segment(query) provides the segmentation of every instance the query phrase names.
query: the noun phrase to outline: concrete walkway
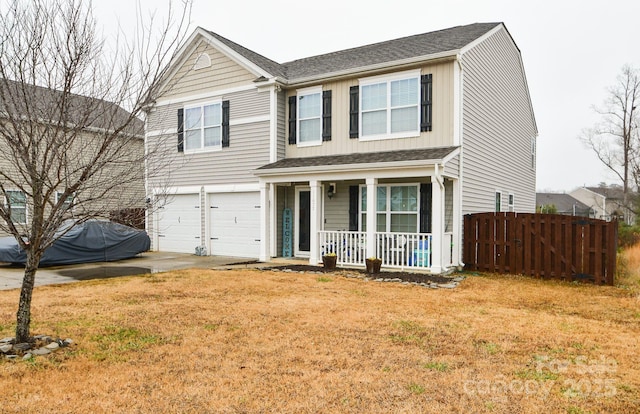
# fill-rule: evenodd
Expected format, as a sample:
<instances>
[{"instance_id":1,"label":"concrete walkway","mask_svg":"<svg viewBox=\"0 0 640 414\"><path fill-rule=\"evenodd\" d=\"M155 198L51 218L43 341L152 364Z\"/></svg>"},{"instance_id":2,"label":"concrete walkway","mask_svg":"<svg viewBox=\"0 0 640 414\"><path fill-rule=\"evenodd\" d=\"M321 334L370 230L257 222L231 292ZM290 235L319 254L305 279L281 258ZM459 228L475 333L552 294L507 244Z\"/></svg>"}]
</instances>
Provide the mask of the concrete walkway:
<instances>
[{"instance_id":1,"label":"concrete walkway","mask_svg":"<svg viewBox=\"0 0 640 414\"><path fill-rule=\"evenodd\" d=\"M114 262L101 262L85 264L47 267L40 268L36 275L36 286L76 282L80 280L99 279L139 274L163 272L180 269L193 268L222 268L231 267L235 268L269 266L264 263L258 263L251 259L216 256L198 256L191 254L160 252L147 252L133 258ZM21 287L24 271L23 266L14 266L6 264L0 264L0 290L18 289Z\"/></svg>"}]
</instances>

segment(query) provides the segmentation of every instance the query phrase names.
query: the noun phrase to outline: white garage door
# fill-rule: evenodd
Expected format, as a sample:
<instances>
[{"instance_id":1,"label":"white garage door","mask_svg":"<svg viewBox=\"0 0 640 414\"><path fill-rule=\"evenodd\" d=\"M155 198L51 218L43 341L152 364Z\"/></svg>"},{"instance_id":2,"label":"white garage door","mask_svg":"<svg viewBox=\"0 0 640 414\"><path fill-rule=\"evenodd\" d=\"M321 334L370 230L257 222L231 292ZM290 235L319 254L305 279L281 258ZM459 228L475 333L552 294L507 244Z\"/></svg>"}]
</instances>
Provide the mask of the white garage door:
<instances>
[{"instance_id":1,"label":"white garage door","mask_svg":"<svg viewBox=\"0 0 640 414\"><path fill-rule=\"evenodd\" d=\"M217 193L209 195L210 218L211 254L236 257L258 258L260 246L260 205L258 192L250 192L246 193Z\"/></svg>"},{"instance_id":2,"label":"white garage door","mask_svg":"<svg viewBox=\"0 0 640 414\"><path fill-rule=\"evenodd\" d=\"M201 211L199 207L199 194L179 194L171 197L165 206L159 209L158 214L158 251L189 253L194 254L196 247L202 245L200 234Z\"/></svg>"}]
</instances>

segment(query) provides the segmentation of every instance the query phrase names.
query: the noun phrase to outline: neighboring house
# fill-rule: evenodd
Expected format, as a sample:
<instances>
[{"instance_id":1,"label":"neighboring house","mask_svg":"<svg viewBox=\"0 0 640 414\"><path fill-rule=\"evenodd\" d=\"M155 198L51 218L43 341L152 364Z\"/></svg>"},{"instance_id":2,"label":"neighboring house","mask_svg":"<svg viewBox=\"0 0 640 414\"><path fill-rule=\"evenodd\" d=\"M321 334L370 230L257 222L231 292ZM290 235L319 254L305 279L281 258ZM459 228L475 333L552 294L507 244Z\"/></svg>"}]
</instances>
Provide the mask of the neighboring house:
<instances>
[{"instance_id":1,"label":"neighboring house","mask_svg":"<svg viewBox=\"0 0 640 414\"><path fill-rule=\"evenodd\" d=\"M623 190L620 186L612 185L608 187L603 186L597 187L581 187L576 189L569 194L579 200L594 210L594 217L600 219L609 221L615 218L622 220L627 224L632 225L635 221L635 214L630 207L632 204L631 197L625 206Z\"/></svg>"},{"instance_id":2,"label":"neighboring house","mask_svg":"<svg viewBox=\"0 0 640 414\"><path fill-rule=\"evenodd\" d=\"M557 214L588 217L595 218L595 211L585 204L575 198L569 194L563 193L536 193L536 211L543 213L555 212Z\"/></svg>"},{"instance_id":3,"label":"neighboring house","mask_svg":"<svg viewBox=\"0 0 640 414\"><path fill-rule=\"evenodd\" d=\"M41 148L33 149L33 158L48 163L40 165L51 168L49 176L42 178L43 194L50 192L49 206L57 203L64 193L67 180L78 179L75 175L86 162L94 149L103 142L102 138L115 129L115 125L122 126L131 114L115 104L100 99L70 94L64 94L56 90L0 78L0 140L19 139L28 144L28 137L34 136L40 139ZM113 184L109 177L121 173L121 166L106 165L101 173L84 181L91 184L76 196L68 196L62 204L69 206L62 218L74 218L80 213L90 211L91 216L106 218L120 218L132 212L142 212L145 206L144 170L140 167L138 175L127 174L128 182L111 191L107 188ZM11 205L11 221L19 228L29 228L33 210L33 198L26 194L29 188L25 176L32 158L25 160L20 158L20 154L13 153L6 144L0 157L1 185L5 195L3 202L5 207ZM127 153L118 158L125 164L127 160L144 161L144 122L135 118L122 133L128 137L125 141ZM138 204L128 204L126 209L120 204L125 197L129 200L139 200ZM0 226L0 236L6 236L10 234ZM58 109L65 105L67 110L63 117ZM20 134L16 134L16 127L21 129Z\"/></svg>"},{"instance_id":4,"label":"neighboring house","mask_svg":"<svg viewBox=\"0 0 640 414\"><path fill-rule=\"evenodd\" d=\"M166 159L166 176L171 182L172 201L147 220L154 248L158 250L238 256L268 261L274 257L301 257L316 265L324 252L338 253L338 264L364 266L365 257L382 257L384 266L403 268L419 267L436 273L461 264L462 215L486 210L535 212L536 126L520 52L503 23L479 23L402 38L279 64L201 27L195 30L170 67L162 95L150 110L147 122L147 142L165 140L174 153ZM150 181L148 187L152 192L158 183Z\"/></svg>"}]
</instances>

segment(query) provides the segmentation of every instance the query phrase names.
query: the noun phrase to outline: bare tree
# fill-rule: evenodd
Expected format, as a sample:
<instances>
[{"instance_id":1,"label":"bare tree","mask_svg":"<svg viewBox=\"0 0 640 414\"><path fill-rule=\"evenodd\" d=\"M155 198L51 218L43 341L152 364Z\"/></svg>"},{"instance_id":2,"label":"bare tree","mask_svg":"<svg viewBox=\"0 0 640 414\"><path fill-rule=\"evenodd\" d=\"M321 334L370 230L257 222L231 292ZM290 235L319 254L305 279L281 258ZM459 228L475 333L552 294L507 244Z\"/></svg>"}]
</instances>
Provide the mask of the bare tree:
<instances>
[{"instance_id":1,"label":"bare tree","mask_svg":"<svg viewBox=\"0 0 640 414\"><path fill-rule=\"evenodd\" d=\"M640 101L640 71L626 64L617 78L617 83L608 90L608 96L602 108L595 108L596 112L601 116L601 121L592 128L583 131L581 139L587 147L592 149L603 164L617 176L621 183L623 191L623 203L627 211L634 211L632 204L632 194L640 187L640 139L638 127L638 105Z\"/></svg>"},{"instance_id":2,"label":"bare tree","mask_svg":"<svg viewBox=\"0 0 640 414\"><path fill-rule=\"evenodd\" d=\"M27 257L17 314L16 341L27 342L30 337L31 303L36 274L43 252L62 235L61 224L73 217L72 226L93 218L107 217L112 210L145 205L144 177L147 157L157 156L155 148L144 147L143 111L155 98L168 63L186 34L191 3L184 0L179 11L171 10L167 19L158 26L151 15L146 21L140 14L135 34L129 40L121 32L113 44L99 36L90 0L11 0L0 16L0 192L4 199L0 201L0 229L14 236ZM152 176L156 171L146 170Z\"/></svg>"}]
</instances>

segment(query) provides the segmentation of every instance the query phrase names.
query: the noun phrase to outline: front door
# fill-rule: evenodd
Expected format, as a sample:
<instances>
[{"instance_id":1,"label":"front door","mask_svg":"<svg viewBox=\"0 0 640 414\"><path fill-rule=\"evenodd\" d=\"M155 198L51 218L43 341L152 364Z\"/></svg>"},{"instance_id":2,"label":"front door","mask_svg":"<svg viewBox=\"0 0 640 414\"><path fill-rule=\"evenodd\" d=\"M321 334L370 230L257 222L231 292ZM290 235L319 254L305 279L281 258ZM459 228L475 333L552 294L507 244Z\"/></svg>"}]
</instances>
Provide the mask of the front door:
<instances>
[{"instance_id":1,"label":"front door","mask_svg":"<svg viewBox=\"0 0 640 414\"><path fill-rule=\"evenodd\" d=\"M310 251L310 226L311 222L310 207L311 196L309 188L296 188L296 233L296 256L308 256Z\"/></svg>"}]
</instances>

